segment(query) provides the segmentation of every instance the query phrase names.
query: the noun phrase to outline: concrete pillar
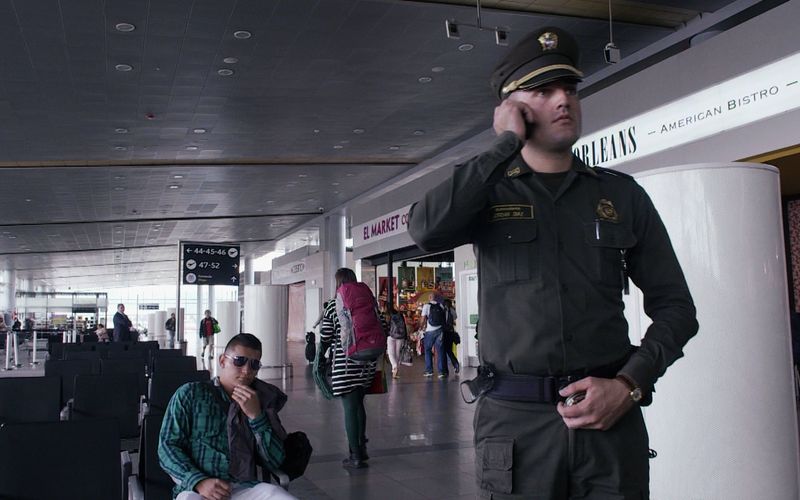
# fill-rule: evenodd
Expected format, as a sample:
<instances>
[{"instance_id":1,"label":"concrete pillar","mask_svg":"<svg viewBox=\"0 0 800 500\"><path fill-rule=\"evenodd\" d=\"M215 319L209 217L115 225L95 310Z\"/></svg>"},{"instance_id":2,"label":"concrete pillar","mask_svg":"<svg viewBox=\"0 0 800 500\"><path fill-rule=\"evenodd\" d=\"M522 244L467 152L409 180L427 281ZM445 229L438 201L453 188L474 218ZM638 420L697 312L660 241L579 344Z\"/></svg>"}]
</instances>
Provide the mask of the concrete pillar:
<instances>
[{"instance_id":1,"label":"concrete pillar","mask_svg":"<svg viewBox=\"0 0 800 500\"><path fill-rule=\"evenodd\" d=\"M323 297L329 298L334 296L335 288L335 274L336 270L346 265L346 219L344 215L338 214L333 214L325 218L321 234L321 248L323 252Z\"/></svg>"},{"instance_id":2,"label":"concrete pillar","mask_svg":"<svg viewBox=\"0 0 800 500\"><path fill-rule=\"evenodd\" d=\"M168 316L167 311L155 311L148 316L148 335L149 339L158 341L161 348L167 348L167 339L165 326Z\"/></svg>"},{"instance_id":3,"label":"concrete pillar","mask_svg":"<svg viewBox=\"0 0 800 500\"><path fill-rule=\"evenodd\" d=\"M291 377L291 366L288 362L287 347L288 312L288 287L283 285L247 285L245 288L244 331L255 335L262 343L262 362L263 366L257 377L264 379L271 379L285 377Z\"/></svg>"},{"instance_id":4,"label":"concrete pillar","mask_svg":"<svg viewBox=\"0 0 800 500\"><path fill-rule=\"evenodd\" d=\"M254 258L252 254L245 256L244 285L251 285L255 284L255 277Z\"/></svg>"},{"instance_id":5,"label":"concrete pillar","mask_svg":"<svg viewBox=\"0 0 800 500\"><path fill-rule=\"evenodd\" d=\"M176 318L185 332L185 309L181 307L180 311L180 315L176 314ZM173 308L167 308L167 319L172 314L176 312L176 308L172 307ZM187 339L179 335L177 331L176 332L175 348L179 348L178 338L182 338ZM191 355L192 350L187 350L187 354Z\"/></svg>"},{"instance_id":6,"label":"concrete pillar","mask_svg":"<svg viewBox=\"0 0 800 500\"><path fill-rule=\"evenodd\" d=\"M225 345L229 342L232 337L239 333L239 317L238 313L239 305L238 301L217 301L214 306L214 316L218 321L220 328L220 333L216 334L215 345L215 361L224 351ZM214 363L215 371L218 364Z\"/></svg>"},{"instance_id":7,"label":"concrete pillar","mask_svg":"<svg viewBox=\"0 0 800 500\"><path fill-rule=\"evenodd\" d=\"M652 447L659 455L650 461L652 498L662 499L749 500L780 500L798 497L798 426L794 394L786 267L778 170L765 164L693 164L638 173L636 179L645 188L657 208L669 233L695 302L700 330L684 349L685 357L677 361L657 384L653 405L644 410ZM651 321L636 307L625 307L636 343ZM639 292L629 298L642 301Z\"/></svg>"}]
</instances>

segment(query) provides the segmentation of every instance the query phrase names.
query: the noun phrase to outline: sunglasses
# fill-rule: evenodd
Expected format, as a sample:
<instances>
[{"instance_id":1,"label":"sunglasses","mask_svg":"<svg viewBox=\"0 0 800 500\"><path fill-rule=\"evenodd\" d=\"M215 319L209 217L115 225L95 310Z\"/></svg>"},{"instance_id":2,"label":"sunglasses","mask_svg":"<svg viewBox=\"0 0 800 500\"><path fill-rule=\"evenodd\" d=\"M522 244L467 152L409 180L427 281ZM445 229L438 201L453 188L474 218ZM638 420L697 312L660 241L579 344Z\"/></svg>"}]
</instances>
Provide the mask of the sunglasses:
<instances>
[{"instance_id":1,"label":"sunglasses","mask_svg":"<svg viewBox=\"0 0 800 500\"><path fill-rule=\"evenodd\" d=\"M232 360L235 367L240 368L246 365L249 360L249 365L252 371L257 371L260 369L262 365L261 361L257 359L253 359L243 356L232 356L228 354L224 354L225 357Z\"/></svg>"}]
</instances>

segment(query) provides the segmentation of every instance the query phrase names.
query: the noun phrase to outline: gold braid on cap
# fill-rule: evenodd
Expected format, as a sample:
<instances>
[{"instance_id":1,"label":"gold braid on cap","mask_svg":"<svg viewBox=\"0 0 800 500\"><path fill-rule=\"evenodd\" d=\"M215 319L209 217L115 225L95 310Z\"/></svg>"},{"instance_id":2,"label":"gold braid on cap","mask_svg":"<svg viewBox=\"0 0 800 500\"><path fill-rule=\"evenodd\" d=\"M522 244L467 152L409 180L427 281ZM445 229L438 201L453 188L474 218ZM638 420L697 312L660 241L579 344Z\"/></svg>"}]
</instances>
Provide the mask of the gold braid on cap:
<instances>
[{"instance_id":1,"label":"gold braid on cap","mask_svg":"<svg viewBox=\"0 0 800 500\"><path fill-rule=\"evenodd\" d=\"M544 73L555 70L562 69L568 70L574 72L577 76L581 78L583 77L583 73L571 65L563 64L556 64L543 67L533 71L518 79L510 83L502 88L502 93L507 94L518 89L527 82L536 77Z\"/></svg>"}]
</instances>

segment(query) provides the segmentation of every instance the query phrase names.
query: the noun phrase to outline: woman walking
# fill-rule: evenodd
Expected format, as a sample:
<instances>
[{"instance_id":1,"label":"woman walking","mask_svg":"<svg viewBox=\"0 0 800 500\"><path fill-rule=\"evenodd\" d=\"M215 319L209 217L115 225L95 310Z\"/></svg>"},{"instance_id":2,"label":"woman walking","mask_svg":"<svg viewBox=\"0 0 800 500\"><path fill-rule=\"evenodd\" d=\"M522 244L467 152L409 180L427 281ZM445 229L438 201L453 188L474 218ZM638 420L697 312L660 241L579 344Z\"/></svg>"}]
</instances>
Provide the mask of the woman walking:
<instances>
[{"instance_id":1,"label":"woman walking","mask_svg":"<svg viewBox=\"0 0 800 500\"><path fill-rule=\"evenodd\" d=\"M376 368L376 361L357 361L346 357L342 347L341 328L336 310L336 300L330 300L325 307L320 328L320 336L322 355L330 348L332 361L332 392L335 397L340 397L343 405L345 426L349 447L349 455L342 463L344 467L356 469L367 467L366 432L366 414L364 404L364 396L373 379ZM335 275L337 289L344 283L356 283L357 279L354 272L348 268L340 268ZM381 322L386 332L386 322L381 318Z\"/></svg>"}]
</instances>

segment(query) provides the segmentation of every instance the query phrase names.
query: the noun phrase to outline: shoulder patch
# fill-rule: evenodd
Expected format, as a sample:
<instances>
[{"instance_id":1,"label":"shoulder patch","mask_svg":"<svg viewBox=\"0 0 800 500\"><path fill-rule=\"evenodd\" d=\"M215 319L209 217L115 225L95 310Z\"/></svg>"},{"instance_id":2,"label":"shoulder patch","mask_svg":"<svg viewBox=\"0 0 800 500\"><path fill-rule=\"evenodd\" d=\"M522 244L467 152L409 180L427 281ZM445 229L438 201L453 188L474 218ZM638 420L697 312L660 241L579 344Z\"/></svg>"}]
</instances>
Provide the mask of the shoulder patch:
<instances>
[{"instance_id":1,"label":"shoulder patch","mask_svg":"<svg viewBox=\"0 0 800 500\"><path fill-rule=\"evenodd\" d=\"M604 174L635 181L634 177L630 175L616 170L596 166L592 169L599 174Z\"/></svg>"}]
</instances>

